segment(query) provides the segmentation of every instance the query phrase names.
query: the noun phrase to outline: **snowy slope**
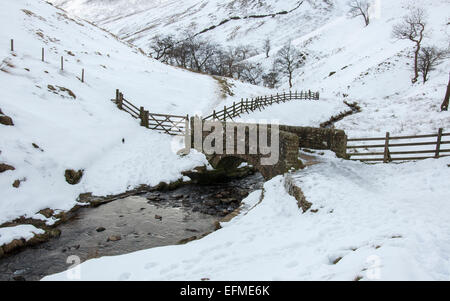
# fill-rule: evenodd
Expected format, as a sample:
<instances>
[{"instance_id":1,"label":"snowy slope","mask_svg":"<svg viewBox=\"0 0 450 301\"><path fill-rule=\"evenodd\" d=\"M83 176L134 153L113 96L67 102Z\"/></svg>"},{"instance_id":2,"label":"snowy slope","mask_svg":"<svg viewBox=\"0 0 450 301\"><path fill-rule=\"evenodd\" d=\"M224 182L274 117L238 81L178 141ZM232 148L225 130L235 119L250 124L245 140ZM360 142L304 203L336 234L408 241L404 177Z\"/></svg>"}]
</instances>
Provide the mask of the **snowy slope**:
<instances>
[{"instance_id":1,"label":"snowy slope","mask_svg":"<svg viewBox=\"0 0 450 301\"><path fill-rule=\"evenodd\" d=\"M264 197L260 204L261 191L251 194L244 202L241 214L219 230L200 240L183 245L157 248L120 256L89 260L80 266L82 280L199 280L204 278L222 280L450 280L450 262L448 256L450 249L447 218L450 212L448 180L450 176L450 160L446 158L399 164L370 165L340 160L327 153L319 163L293 175L314 210L302 214L294 199L285 192L283 176L278 177L266 183ZM450 113L439 110L448 80L449 60L445 61L431 74L428 84L411 84L411 44L406 41L397 41L391 38L392 25L398 23L413 3L428 10L429 34L424 44L448 47L448 0L418 1L381 1L381 10L368 27L363 27L362 19L346 17L345 0L335 0L332 8L323 1L308 1L291 15L264 20L264 24L247 20L232 22L206 33L205 37L225 45L248 44L260 45L266 36L271 36L275 45L269 60L262 55L250 59L268 67L272 64L273 54L290 38L299 49L309 54L305 65L295 76L295 89L320 90L322 100L318 102L290 102L245 117L256 119L276 119L283 123L302 125L316 125L331 114L346 109L341 101L358 101L363 111L337 123L336 127L345 129L350 136L381 136L384 132L412 134L434 132L438 127L450 128ZM199 29L216 24L228 16L264 13L292 8L296 1L153 1L119 1L51 0L75 14L93 21L146 50L151 37L158 33L180 32L194 22ZM134 160L134 148L146 149L137 135L135 145L124 152L118 147L101 160L101 167L90 171L84 180L100 191L104 191L103 171L112 172L116 168L129 168L119 182L123 187L130 175L140 178L143 170L137 171L118 159L125 153ZM218 108L247 96L238 94L225 100L216 99L192 110L200 110L206 106ZM45 278L47 280L67 280L65 272ZM171 165L169 160L154 170ZM168 109L167 104L161 101L161 109ZM114 169L104 167L114 161ZM131 94L144 92L130 89ZM192 164L190 160L177 164ZM241 84L236 90L245 90Z\"/></svg>"},{"instance_id":2,"label":"snowy slope","mask_svg":"<svg viewBox=\"0 0 450 301\"><path fill-rule=\"evenodd\" d=\"M94 0L50 0L55 4L76 15L91 21L144 49L148 49L148 44L155 35L162 34L180 34L186 30L197 33L212 26L217 26L224 20L234 17L241 17L242 19L230 21L201 36L224 45L238 45L243 44L261 48L266 37L273 39L274 45L281 44L294 37L308 33L324 23L339 12L340 8L328 4L324 1L305 0L299 8L298 5L303 1L295 0L273 0L269 1L249 0L234 0L230 1L216 0L173 0L157 1L137 0L133 1L123 0L116 1ZM272 14L284 11L288 12L292 10L289 14L272 17L252 19L243 19L247 16Z\"/></svg>"},{"instance_id":3,"label":"snowy slope","mask_svg":"<svg viewBox=\"0 0 450 301\"><path fill-rule=\"evenodd\" d=\"M199 280L206 277L212 280L426 280L450 280L449 241L450 229L447 220L450 209L447 180L450 176L450 159L430 160L400 165L368 165L336 159L327 153L320 164L298 173L294 178L301 185L307 199L317 211L304 213L297 207L296 200L285 192L283 185L283 177L279 176L266 183L263 201L258 204L262 192L255 192L247 198L241 214L219 230L202 239L185 245L156 248L120 256L99 258L84 262L79 268L81 280ZM44 280L68 280L66 272L44 278Z\"/></svg>"},{"instance_id":4,"label":"snowy slope","mask_svg":"<svg viewBox=\"0 0 450 301\"><path fill-rule=\"evenodd\" d=\"M13 118L14 126L0 125L0 162L14 166L16 170L3 172L0 176L0 224L23 215L30 216L47 207L64 210L70 209L81 192L91 192L98 195L118 193L142 184L156 185L161 181L173 181L181 177L180 172L206 162L204 156L196 153L180 159L173 148L173 138L144 129L127 114L118 110L109 100L114 97L116 88L120 89L128 99L137 105L142 105L152 112L184 115L209 113L212 108L223 101L219 83L211 77L164 65L141 54L137 49L119 41L108 33L81 20L68 17L64 12L40 0L20 0L16 1L2 1L0 5L0 23L5 30L0 31L0 107L4 114ZM234 92L249 97L267 93L267 89L234 82ZM66 169L84 169L84 175L80 184L73 186L65 182L64 173ZM64 71L59 70L60 56L64 56ZM84 67L86 82L82 84L79 78ZM45 47L45 62L41 62L41 47ZM10 39L14 39L15 52L10 52ZM12 186L15 180L22 180L19 189Z\"/></svg>"},{"instance_id":5,"label":"snowy slope","mask_svg":"<svg viewBox=\"0 0 450 301\"><path fill-rule=\"evenodd\" d=\"M439 112L445 94L450 66L450 59L445 60L435 71L431 72L429 81L425 84L420 81L413 85L411 81L412 75L412 58L413 44L409 41L397 41L391 37L393 25L399 23L410 7L423 7L427 13L427 36L422 45L433 45L443 48L449 47L450 29L448 25L448 12L450 8L450 2L446 0L420 1L398 0L400 1L380 1L379 15L374 15L369 27L363 27L361 18L350 19L344 16L335 19L330 23L307 35L294 40L293 44L310 54L306 64L296 78L295 85L321 91L324 97L334 97L338 102L344 99L343 94L348 94L347 101L357 101L363 109L362 113L347 118L335 125L345 130L352 136L379 136L385 132L415 134L427 132L435 133L438 127L450 128L450 112Z\"/></svg>"},{"instance_id":6,"label":"snowy slope","mask_svg":"<svg viewBox=\"0 0 450 301\"><path fill-rule=\"evenodd\" d=\"M388 131L394 134L412 134L436 132L437 128L450 126L450 112L438 112L445 93L450 63L448 59L430 74L430 81L424 84L411 85L413 45L408 41L397 41L391 37L392 26L398 23L411 7L423 7L427 12L427 35L423 45L435 45L442 48L448 47L450 34L448 13L450 6L449 0L421 0L373 1L370 26L365 27L361 17L349 18L347 0L304 1L298 9L288 14L269 18L233 20L201 35L224 46L231 45L249 44L260 50L266 37L272 40L271 56L267 59L263 53L249 60L262 64L268 70L272 66L275 54L289 39L299 49L308 54L307 62L294 76L294 89L309 89L320 91L322 97L336 102L335 106L341 106L345 94L350 102L357 101L364 111L337 123L336 127L344 129L352 136L379 136ZM300 2L295 0L247 1L196 0L168 1L124 1L51 0L74 14L88 19L148 51L151 38L158 34L179 33L191 28L195 32L219 23L228 17L261 14L292 9ZM289 122L293 119L289 111L280 111L281 115L274 117ZM285 78L281 84L281 89L289 89ZM294 109L297 113L303 111L301 106Z\"/></svg>"}]
</instances>

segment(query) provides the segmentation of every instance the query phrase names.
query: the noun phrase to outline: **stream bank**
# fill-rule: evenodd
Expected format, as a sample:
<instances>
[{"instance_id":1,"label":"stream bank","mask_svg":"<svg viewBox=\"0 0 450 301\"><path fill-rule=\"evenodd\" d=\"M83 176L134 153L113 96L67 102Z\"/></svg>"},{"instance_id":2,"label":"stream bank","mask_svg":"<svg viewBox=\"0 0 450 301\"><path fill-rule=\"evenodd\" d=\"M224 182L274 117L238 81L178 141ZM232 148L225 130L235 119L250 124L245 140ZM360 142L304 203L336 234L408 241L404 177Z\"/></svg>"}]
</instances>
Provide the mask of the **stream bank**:
<instances>
[{"instance_id":1,"label":"stream bank","mask_svg":"<svg viewBox=\"0 0 450 301\"><path fill-rule=\"evenodd\" d=\"M242 200L251 192L261 188L264 180L258 172L245 177L205 185L192 183L181 186L172 190L163 189L148 191L143 190L133 195L123 195L123 198L112 199L95 207L82 207L72 213L65 222L60 224L55 228L60 234L58 238L53 238L45 242L27 247L0 259L0 280L38 280L47 275L64 271L73 263L67 259L72 256L77 256L81 262L92 258L119 255L155 247L185 243L202 237L216 230L221 219L234 211L239 207Z\"/></svg>"}]
</instances>

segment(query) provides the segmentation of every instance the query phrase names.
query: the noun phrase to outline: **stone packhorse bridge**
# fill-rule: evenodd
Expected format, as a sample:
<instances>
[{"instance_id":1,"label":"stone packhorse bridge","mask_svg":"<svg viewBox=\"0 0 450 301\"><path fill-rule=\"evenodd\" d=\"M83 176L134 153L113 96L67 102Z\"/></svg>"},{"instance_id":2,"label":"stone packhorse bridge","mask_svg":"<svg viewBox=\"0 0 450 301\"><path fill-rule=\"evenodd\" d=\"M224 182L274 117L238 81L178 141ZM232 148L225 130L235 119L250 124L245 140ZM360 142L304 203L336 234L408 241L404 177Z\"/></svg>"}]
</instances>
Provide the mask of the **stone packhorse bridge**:
<instances>
[{"instance_id":1,"label":"stone packhorse bridge","mask_svg":"<svg viewBox=\"0 0 450 301\"><path fill-rule=\"evenodd\" d=\"M211 122L192 117L190 121L190 135L187 139L187 143L193 148L204 153L212 166L216 169L232 170L236 168L243 162L250 164L260 171L264 178L268 180L274 177L285 173L293 169L299 169L305 167L299 157L299 149L304 148L322 150L330 150L336 153L337 157L346 158L347 137L344 131L333 129L279 125L278 160L273 164L265 165L262 159L270 157L267 148L262 147L261 140L267 141L267 147L272 146L272 125L250 124L235 123L215 121L213 126L222 127L222 137L216 136L217 140L210 137L217 128L210 126L205 128L205 122ZM221 151L207 152L202 148L205 141L209 142L214 141L210 144L219 147ZM249 143L250 138L257 139L256 148ZM261 130L266 132L265 137L261 137L260 127L264 127ZM244 128L239 137L237 128ZM223 141L223 145L217 144L218 140ZM232 146L227 148L227 140ZM241 142L241 149L238 151L239 142ZM232 126L233 130L225 131ZM241 140L244 138L245 143Z\"/></svg>"}]
</instances>

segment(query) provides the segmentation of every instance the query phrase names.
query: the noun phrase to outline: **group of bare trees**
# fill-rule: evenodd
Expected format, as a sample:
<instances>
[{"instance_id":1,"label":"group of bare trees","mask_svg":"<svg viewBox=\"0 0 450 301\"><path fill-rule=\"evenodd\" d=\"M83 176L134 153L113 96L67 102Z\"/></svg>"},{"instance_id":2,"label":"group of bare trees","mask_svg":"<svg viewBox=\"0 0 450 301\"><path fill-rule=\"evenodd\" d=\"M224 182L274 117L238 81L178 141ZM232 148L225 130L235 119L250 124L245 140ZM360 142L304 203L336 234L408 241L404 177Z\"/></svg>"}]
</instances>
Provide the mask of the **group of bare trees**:
<instances>
[{"instance_id":1,"label":"group of bare trees","mask_svg":"<svg viewBox=\"0 0 450 301\"><path fill-rule=\"evenodd\" d=\"M435 46L423 46L422 43L427 34L426 29L426 14L424 10L420 8L414 8L408 15L404 16L402 22L401 22L393 27L393 37L404 40L408 40L414 43L414 62L413 66L414 72L414 76L411 82L416 83L421 75L424 84L428 80L429 72L434 70L448 55L448 49L440 49Z\"/></svg>"},{"instance_id":2,"label":"group of bare trees","mask_svg":"<svg viewBox=\"0 0 450 301\"><path fill-rule=\"evenodd\" d=\"M412 79L412 83L416 83L421 75L423 83L424 83L428 80L430 72L436 69L437 66L445 59L449 57L449 49L441 49L435 46L423 46L422 43L427 34L427 24L426 20L427 16L425 11L421 8L413 8L409 14L404 16L402 21L393 27L393 37L403 40L408 40L414 43L414 62L413 67L414 71L414 75ZM448 110L449 89L450 82L449 83L443 104L441 106L441 111Z\"/></svg>"},{"instance_id":3,"label":"group of bare trees","mask_svg":"<svg viewBox=\"0 0 450 301\"><path fill-rule=\"evenodd\" d=\"M224 48L217 44L197 36L186 34L183 38L178 39L171 35L165 36L155 36L150 46L153 57L165 63L195 71L208 74L236 78L254 84L260 84L263 80L264 71L259 64L248 62L248 58L257 54L257 50L250 46L245 45L241 46Z\"/></svg>"},{"instance_id":4,"label":"group of bare trees","mask_svg":"<svg viewBox=\"0 0 450 301\"><path fill-rule=\"evenodd\" d=\"M257 85L262 84L265 86L272 88L276 87L280 80L280 76L285 75L289 82L291 88L294 71L303 65L306 55L299 51L289 42L276 53L273 66L270 70L265 71L260 64L249 62L249 58L258 54L258 50L251 46L245 45L241 46L224 48L214 43L193 35L187 34L180 40L171 35L165 36L155 36L150 46L154 58L165 63L195 71L208 74L233 78L251 83ZM268 59L271 51L271 43L270 39L265 39L262 49Z\"/></svg>"},{"instance_id":5,"label":"group of bare trees","mask_svg":"<svg viewBox=\"0 0 450 301\"><path fill-rule=\"evenodd\" d=\"M440 49L435 46L423 46L422 44L427 35L427 31L426 12L421 8L413 8L409 14L404 16L401 22L393 26L392 36L397 39L404 40L408 40L414 43L414 56L413 69L414 75L412 79L412 83L416 83L421 76L423 84L428 80L430 72L436 69L436 68L444 59L448 58L450 52L449 49ZM362 16L367 27L370 23L370 0L348 0L349 14L353 17ZM450 81L449 83L444 101L441 107L442 110L448 110L450 93Z\"/></svg>"},{"instance_id":6,"label":"group of bare trees","mask_svg":"<svg viewBox=\"0 0 450 301\"><path fill-rule=\"evenodd\" d=\"M449 50L443 50L433 46L428 46L422 47L422 43L426 35L426 14L424 10L420 8L414 8L408 15L404 16L402 22L401 22L393 27L393 37L404 40L408 40L414 43L415 48L414 53L414 76L412 80L413 83L417 82L421 74L424 83L428 80L429 72L434 70L437 65L447 56ZM367 27L370 23L370 0L352 0L348 2L349 12L352 17L362 16Z\"/></svg>"}]
</instances>

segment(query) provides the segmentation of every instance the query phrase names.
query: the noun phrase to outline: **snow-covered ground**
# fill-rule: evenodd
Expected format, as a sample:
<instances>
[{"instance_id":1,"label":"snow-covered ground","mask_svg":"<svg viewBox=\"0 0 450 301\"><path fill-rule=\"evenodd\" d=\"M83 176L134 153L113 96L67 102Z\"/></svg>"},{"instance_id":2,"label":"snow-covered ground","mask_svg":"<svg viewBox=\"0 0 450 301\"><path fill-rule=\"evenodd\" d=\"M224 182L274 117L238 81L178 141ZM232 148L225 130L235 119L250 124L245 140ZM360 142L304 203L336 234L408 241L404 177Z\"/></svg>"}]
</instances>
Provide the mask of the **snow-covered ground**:
<instances>
[{"instance_id":1,"label":"snow-covered ground","mask_svg":"<svg viewBox=\"0 0 450 301\"><path fill-rule=\"evenodd\" d=\"M257 48L260 54L248 60L264 65L266 71L271 68L277 51L289 40L300 50L308 54L305 64L294 75L294 90L308 89L321 92L321 98L334 100L339 107L344 99L350 102L357 101L364 111L337 123L336 127L346 130L350 136L381 136L388 130L393 134L435 133L438 128L450 126L450 112L439 112L448 81L449 59L445 60L435 71L431 72L429 81L424 85L420 82L411 85L413 43L392 38L392 29L412 7L423 7L427 14L427 28L423 46L433 45L443 48L449 47L450 34L448 13L450 6L449 0L395 0L372 0L371 24L365 28L362 17L349 18L347 0L319 1L305 1L299 8L290 14L267 19L248 19L229 22L201 35L222 45L251 45ZM193 23L201 29L214 25L226 17L260 14L293 8L300 2L295 0L247 1L197 0L165 1L119 1L51 0L74 14L90 20L148 51L151 39L158 34L180 33L184 28L192 28ZM263 42L268 36L272 41L272 50L268 59L262 51ZM293 116L270 116L289 122ZM283 78L280 89L288 90L287 80ZM303 108L292 108L297 115Z\"/></svg>"},{"instance_id":2,"label":"snow-covered ground","mask_svg":"<svg viewBox=\"0 0 450 301\"><path fill-rule=\"evenodd\" d=\"M240 117L233 120L237 122L272 122L296 126L306 126L319 127L321 123L325 122L332 116L350 110L350 108L342 102L337 102L333 99L325 99L321 98L320 100L295 100L266 107L262 111L257 110L248 114L244 114Z\"/></svg>"},{"instance_id":3,"label":"snow-covered ground","mask_svg":"<svg viewBox=\"0 0 450 301\"><path fill-rule=\"evenodd\" d=\"M145 129L109 101L118 87L132 102L153 112L204 115L242 98L271 94L276 92L230 80L234 95L223 98L219 82L211 77L164 65L148 58L135 47L119 41L108 33L72 15L83 16L147 51L149 41L155 34L176 32L194 22L202 29L233 15L265 13L292 8L298 1L267 1L261 6L254 5L262 1L230 1L227 6L221 0L179 1L121 1L51 0L70 10L71 17L40 0L19 0L1 4L0 21L9 31L0 31L0 109L14 119L15 127L0 126L0 162L12 165L17 169L0 174L0 224L22 215L36 218L36 212L48 207L65 211L73 206L79 193L109 194L121 192L141 184L152 184L179 179L181 171L206 163L204 156L195 152L182 158L175 155L172 138ZM337 159L327 153L321 162L293 175L315 210L302 214L294 198L286 193L282 175L266 183L264 197L260 204L261 191L251 194L245 201L240 215L206 238L183 245L157 248L120 256L89 260L80 266L82 280L199 280L203 278L214 280L356 280L388 279L405 280L450 280L450 229L446 220L450 212L448 179L450 175L450 158L398 164L369 165ZM249 44L260 45L266 36L275 36L270 59L260 55L249 59L270 67L276 51L288 40L309 55L306 63L294 76L294 90L310 89L321 93L321 101L296 101L273 106L243 117L255 120L277 120L281 123L315 126L347 108L342 101L358 102L363 110L334 124L352 137L383 136L387 130L393 135L435 133L438 128L450 128L450 112L438 112L448 80L449 60L444 61L430 76L428 83L411 84L412 43L391 38L392 28L412 5L425 7L428 14L428 36L423 43L427 45L448 46L448 0L418 1L405 0L381 1L381 9L366 28L360 19L346 16L345 0L307 1L293 15L261 21L247 20L229 23L208 33L206 37L225 45ZM80 184L72 187L64 181L64 171L68 168L85 170ZM18 229L0 229L0 237L11 239L10 232ZM66 273L46 277L46 280L66 280ZM83 67L86 72L86 84L77 79ZM40 62L41 46L46 48L46 63ZM65 71L59 71L60 55L65 57ZM9 51L10 38L15 39L15 53ZM19 188L11 187L16 179L23 180ZM27 238L35 229L21 229ZM73 90L76 100L67 91L56 86ZM288 90L284 80L280 89Z\"/></svg>"},{"instance_id":4,"label":"snow-covered ground","mask_svg":"<svg viewBox=\"0 0 450 301\"><path fill-rule=\"evenodd\" d=\"M14 166L16 170L3 172L0 176L0 224L23 215L32 218L39 210L47 208L66 210L74 206L79 193L88 192L101 195L123 192L142 184L155 185L162 181L174 181L181 177L181 172L206 163L203 155L193 153L187 157L179 158L173 148L173 138L140 127L138 122L116 108L109 100L115 96L115 89L120 89L128 100L153 112L171 114L209 114L214 107L227 100L222 95L220 84L212 77L164 65L142 54L134 47L119 41L108 33L86 22L68 16L62 11L41 0L1 1L0 22L6 30L0 31L0 109L13 119L14 126L0 125L0 162ZM230 80L233 85L232 90L243 97L251 97L268 93L268 89ZM85 170L80 184L73 186L65 182L64 173L66 169ZM81 69L85 69L85 84L79 80ZM60 56L64 56L64 71L60 71ZM14 180L22 180L19 189L12 186ZM45 62L41 62L41 48L45 48ZM14 52L10 52L10 39L14 39Z\"/></svg>"},{"instance_id":5,"label":"snow-covered ground","mask_svg":"<svg viewBox=\"0 0 450 301\"><path fill-rule=\"evenodd\" d=\"M42 234L45 232L41 229L39 229L31 225L18 225L18 226L4 228L3 227L1 232L0 230L0 246L4 245L2 244L7 244L16 239L24 239L27 241L32 238L33 238L35 234Z\"/></svg>"},{"instance_id":6,"label":"snow-covered ground","mask_svg":"<svg viewBox=\"0 0 450 301\"><path fill-rule=\"evenodd\" d=\"M159 1L137 0L132 1L126 0L49 0L71 13L91 21L124 39L148 51L152 38L156 35L172 34L179 37L186 31L197 33L212 26L217 26L223 21L232 17L241 17L241 20L232 20L202 35L205 38L223 45L251 45L256 48L262 48L265 38L270 37L274 45L280 45L293 38L306 34L323 25L332 18L342 13L342 5L331 5L325 1L304 0L273 0L269 1L251 0L233 0L229 1L217 0L169 0ZM272 14L283 11L290 11L297 7L302 2L299 8L288 14L258 19L243 19L247 16Z\"/></svg>"},{"instance_id":7,"label":"snow-covered ground","mask_svg":"<svg viewBox=\"0 0 450 301\"><path fill-rule=\"evenodd\" d=\"M185 245L156 248L120 256L99 258L88 261L78 266L82 280L199 280L206 277L212 280L443 280L450 280L450 227L447 222L450 211L448 180L450 176L450 158L401 164L371 165L337 159L328 153L319 159L323 162L293 175L295 180L302 188L307 200L313 203L311 210L303 214L295 199L287 194L283 186L284 178L280 175L264 185L264 198L260 204L261 191L254 192L244 202L242 213L230 222L222 224L223 228L198 241ZM44 278L46 280L68 280L65 272Z\"/></svg>"}]
</instances>

